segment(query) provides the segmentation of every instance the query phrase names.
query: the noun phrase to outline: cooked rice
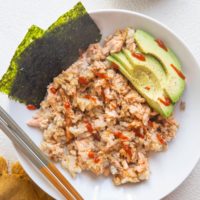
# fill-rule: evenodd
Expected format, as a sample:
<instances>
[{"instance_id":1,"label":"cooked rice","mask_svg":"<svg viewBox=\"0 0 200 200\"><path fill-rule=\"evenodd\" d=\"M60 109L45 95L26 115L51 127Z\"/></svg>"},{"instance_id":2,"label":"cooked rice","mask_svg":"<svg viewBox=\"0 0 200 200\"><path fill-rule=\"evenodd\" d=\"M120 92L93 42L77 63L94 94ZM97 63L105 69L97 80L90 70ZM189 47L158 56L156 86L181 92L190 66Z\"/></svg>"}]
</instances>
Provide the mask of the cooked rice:
<instances>
[{"instance_id":1,"label":"cooked rice","mask_svg":"<svg viewBox=\"0 0 200 200\"><path fill-rule=\"evenodd\" d=\"M129 50L134 51L136 47L132 35L135 31L130 28L118 31L113 35L108 37L103 47L98 44L94 44L90 45L86 52L82 54L77 62L57 76L48 87L47 96L41 104L41 108L37 114L28 124L40 128L43 134L43 140L41 148L50 158L57 162L61 162L62 166L68 170L72 176L74 176L84 170L88 170L98 175L112 176L114 184L118 185L130 182L139 182L149 178L149 163L148 158L150 152L156 152L165 150L169 141L174 138L178 126L173 117L164 118L150 108L144 99L117 69L104 58L111 52L119 52L125 45Z\"/></svg>"}]
</instances>

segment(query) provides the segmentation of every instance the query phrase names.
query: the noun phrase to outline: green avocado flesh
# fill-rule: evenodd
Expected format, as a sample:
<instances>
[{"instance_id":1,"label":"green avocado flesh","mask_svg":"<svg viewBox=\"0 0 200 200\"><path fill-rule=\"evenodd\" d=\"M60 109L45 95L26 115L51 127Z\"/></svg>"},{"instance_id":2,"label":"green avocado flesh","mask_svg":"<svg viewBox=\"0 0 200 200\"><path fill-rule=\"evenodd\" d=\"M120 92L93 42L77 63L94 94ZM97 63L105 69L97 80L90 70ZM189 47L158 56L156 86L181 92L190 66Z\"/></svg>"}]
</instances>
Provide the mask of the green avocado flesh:
<instances>
[{"instance_id":1,"label":"green avocado flesh","mask_svg":"<svg viewBox=\"0 0 200 200\"><path fill-rule=\"evenodd\" d=\"M101 38L101 34L99 29L87 12L82 4L78 3L75 7L63 15L45 31L44 31L39 28L34 27L30 29L22 42L19 46L11 62L8 70L0 82L0 91L4 92L14 99L27 104L32 104L39 108L40 103L44 98L46 94L46 89L49 83L53 81L53 78L69 67L74 62L78 59L80 50L85 50L89 45L89 44L98 42Z\"/></svg>"},{"instance_id":2,"label":"green avocado flesh","mask_svg":"<svg viewBox=\"0 0 200 200\"><path fill-rule=\"evenodd\" d=\"M158 78L147 67L143 66L132 66L132 70L130 72L128 69L124 64L125 63L124 59L128 59L124 56L122 61L117 55L117 54L112 55L107 57L108 60L118 66L120 71L132 84L135 88L146 100L149 105L155 110L163 116L168 117L172 114L173 110L173 104L166 106L159 101L158 98L165 98L165 94L163 89ZM150 90L146 90L145 87L147 86L151 88Z\"/></svg>"},{"instance_id":3,"label":"green avocado flesh","mask_svg":"<svg viewBox=\"0 0 200 200\"><path fill-rule=\"evenodd\" d=\"M160 47L153 36L146 32L138 29L134 35L135 40L137 45L142 52L149 55L152 55L161 62L166 74L166 83L165 90L167 94L173 103L176 103L180 98L183 93L185 86L185 80L178 75L171 65L174 65L178 70L182 72L181 69L181 65L178 59L171 49L167 48L167 51Z\"/></svg>"},{"instance_id":4,"label":"green avocado flesh","mask_svg":"<svg viewBox=\"0 0 200 200\"><path fill-rule=\"evenodd\" d=\"M124 69L125 67L127 71L132 74L133 72L133 67L131 63L130 63L126 57L123 52L118 52L120 53L115 53L111 55L111 56L120 62L124 67Z\"/></svg>"},{"instance_id":5,"label":"green avocado flesh","mask_svg":"<svg viewBox=\"0 0 200 200\"><path fill-rule=\"evenodd\" d=\"M123 52L133 67L134 66L143 67L147 68L156 76L160 83L163 89L164 87L165 89L166 81L166 74L161 64L157 59L150 55L146 55L142 54L145 58L145 61L142 61L134 57L128 49L123 49ZM141 54L141 53L138 49L136 52Z\"/></svg>"}]
</instances>

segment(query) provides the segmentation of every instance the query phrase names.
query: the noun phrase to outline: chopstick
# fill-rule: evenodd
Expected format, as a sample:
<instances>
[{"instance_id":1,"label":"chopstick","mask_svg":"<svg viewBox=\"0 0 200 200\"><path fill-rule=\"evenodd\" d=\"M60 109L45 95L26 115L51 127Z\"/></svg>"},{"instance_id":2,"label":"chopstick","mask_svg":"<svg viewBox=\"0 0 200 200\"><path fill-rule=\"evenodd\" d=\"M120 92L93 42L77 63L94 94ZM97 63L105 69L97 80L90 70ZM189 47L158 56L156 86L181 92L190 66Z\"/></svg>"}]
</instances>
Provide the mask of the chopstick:
<instances>
[{"instance_id":1,"label":"chopstick","mask_svg":"<svg viewBox=\"0 0 200 200\"><path fill-rule=\"evenodd\" d=\"M7 124L4 123L0 117L0 127L13 142L13 139L18 148L22 149L21 150L31 161L53 184L67 199L72 200L74 199L68 191L66 191L66 190L54 176L51 173L50 174L48 169L40 159L32 152L30 150L23 141L12 132L11 129L8 128Z\"/></svg>"},{"instance_id":2,"label":"chopstick","mask_svg":"<svg viewBox=\"0 0 200 200\"><path fill-rule=\"evenodd\" d=\"M71 200L75 199L80 200L84 200L81 196L75 189L66 179L56 167L46 156L44 156L40 150L33 142L28 136L16 123L5 111L0 105L0 129L2 129L5 134L11 139L13 143L19 147L20 149L31 161L50 181L65 197L66 199Z\"/></svg>"}]
</instances>

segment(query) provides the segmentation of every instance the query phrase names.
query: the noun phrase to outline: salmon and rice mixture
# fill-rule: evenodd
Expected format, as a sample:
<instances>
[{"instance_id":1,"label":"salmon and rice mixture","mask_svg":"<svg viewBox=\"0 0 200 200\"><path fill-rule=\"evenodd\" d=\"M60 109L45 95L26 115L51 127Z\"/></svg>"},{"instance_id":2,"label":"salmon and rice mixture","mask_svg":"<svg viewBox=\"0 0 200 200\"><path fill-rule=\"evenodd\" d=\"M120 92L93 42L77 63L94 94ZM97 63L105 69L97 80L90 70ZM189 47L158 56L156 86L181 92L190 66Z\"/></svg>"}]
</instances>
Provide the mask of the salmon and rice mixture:
<instances>
[{"instance_id":1,"label":"salmon and rice mixture","mask_svg":"<svg viewBox=\"0 0 200 200\"><path fill-rule=\"evenodd\" d=\"M136 49L133 36L134 30L130 28L117 31L106 39L103 46L97 43L90 45L86 52L82 52L78 60L65 71L58 75L48 87L47 96L41 104L40 110L28 124L35 127L39 127L43 134L43 141L41 145L42 151L53 160L60 163L74 177L83 171L90 171L96 175L111 176L115 185L119 185L129 182L135 183L148 179L150 174L149 163L149 158L150 152L157 152L166 150L169 141L175 137L178 126L173 117L165 118L160 115L151 109L145 100L119 71L117 65L113 64L105 59L111 53L119 52L124 46L132 52Z\"/></svg>"}]
</instances>

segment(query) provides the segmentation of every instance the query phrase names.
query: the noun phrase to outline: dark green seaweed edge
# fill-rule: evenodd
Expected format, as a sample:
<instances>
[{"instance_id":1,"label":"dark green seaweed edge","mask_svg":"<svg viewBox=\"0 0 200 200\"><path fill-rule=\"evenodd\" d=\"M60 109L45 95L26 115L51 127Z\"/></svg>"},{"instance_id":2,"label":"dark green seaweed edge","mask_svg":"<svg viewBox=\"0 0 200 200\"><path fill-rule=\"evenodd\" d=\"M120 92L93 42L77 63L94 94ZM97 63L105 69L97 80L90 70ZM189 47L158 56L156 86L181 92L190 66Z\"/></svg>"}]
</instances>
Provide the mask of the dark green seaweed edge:
<instances>
[{"instance_id":1,"label":"dark green seaweed edge","mask_svg":"<svg viewBox=\"0 0 200 200\"><path fill-rule=\"evenodd\" d=\"M22 41L17 48L17 49L15 52L14 56L13 56L8 69L7 70L0 81L0 92L2 92L8 95L9 95L10 92L14 81L17 73L18 68L17 61L24 50L35 40L39 38L43 35L44 31L42 29L35 25L32 25L28 30L28 31Z\"/></svg>"},{"instance_id":2,"label":"dark green seaweed edge","mask_svg":"<svg viewBox=\"0 0 200 200\"><path fill-rule=\"evenodd\" d=\"M21 53L35 40L41 37L42 37L45 32L49 32L53 30L57 27L72 20L74 20L88 13L81 2L78 2L72 9L68 11L57 19L46 31L42 30L42 29L35 25L32 25L29 29L24 38L17 48L8 68L6 72L0 81L0 92L2 92L8 95L9 95L18 70L17 61L20 57ZM17 100L21 101L22 100L16 99Z\"/></svg>"},{"instance_id":3,"label":"dark green seaweed edge","mask_svg":"<svg viewBox=\"0 0 200 200\"><path fill-rule=\"evenodd\" d=\"M31 43L40 38L47 32L49 32L53 31L58 27L69 22L77 19L83 16L88 14L85 8L81 2L78 2L74 7L65 13L61 16L51 25L49 27L46 31L35 25L32 25L29 29L21 43L19 45L11 61L8 69L0 81L0 92L7 94L9 97L13 99L22 103L26 103L25 101L11 95L11 93L12 87L16 77L18 70L18 66L17 62L20 58L20 56L24 51Z\"/></svg>"},{"instance_id":4,"label":"dark green seaweed edge","mask_svg":"<svg viewBox=\"0 0 200 200\"><path fill-rule=\"evenodd\" d=\"M69 23L68 22L76 19L86 14L87 14L87 12L85 8L81 2L78 2L74 7L61 16L51 25L50 26L46 31L51 31L57 27L63 24Z\"/></svg>"}]
</instances>

